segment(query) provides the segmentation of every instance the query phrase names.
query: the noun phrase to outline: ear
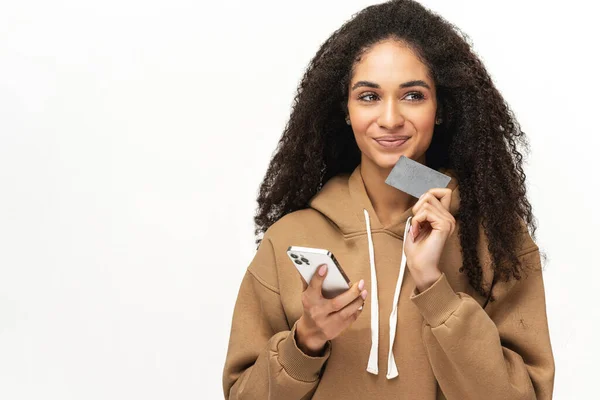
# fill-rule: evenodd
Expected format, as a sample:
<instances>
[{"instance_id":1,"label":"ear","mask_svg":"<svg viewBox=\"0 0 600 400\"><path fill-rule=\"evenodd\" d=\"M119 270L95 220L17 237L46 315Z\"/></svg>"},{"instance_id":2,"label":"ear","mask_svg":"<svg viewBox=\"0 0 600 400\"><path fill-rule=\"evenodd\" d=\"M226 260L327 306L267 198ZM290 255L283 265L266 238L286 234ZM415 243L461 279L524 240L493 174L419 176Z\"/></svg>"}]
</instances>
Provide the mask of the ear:
<instances>
[{"instance_id":1,"label":"ear","mask_svg":"<svg viewBox=\"0 0 600 400\"><path fill-rule=\"evenodd\" d=\"M345 122L346 121L349 119L349 112L346 101L345 103L344 101L341 106L342 112L342 116Z\"/></svg>"}]
</instances>

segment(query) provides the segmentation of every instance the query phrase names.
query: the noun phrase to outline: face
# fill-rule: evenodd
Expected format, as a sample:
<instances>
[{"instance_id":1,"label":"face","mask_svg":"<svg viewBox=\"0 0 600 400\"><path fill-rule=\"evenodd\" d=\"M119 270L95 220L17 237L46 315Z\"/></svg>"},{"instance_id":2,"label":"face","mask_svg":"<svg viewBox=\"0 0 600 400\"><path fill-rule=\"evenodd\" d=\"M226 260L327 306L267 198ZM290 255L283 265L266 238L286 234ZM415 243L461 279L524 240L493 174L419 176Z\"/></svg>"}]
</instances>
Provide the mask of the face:
<instances>
[{"instance_id":1,"label":"face","mask_svg":"<svg viewBox=\"0 0 600 400\"><path fill-rule=\"evenodd\" d=\"M425 153L430 145L435 124L437 102L434 83L430 77L428 69L408 47L397 41L387 40L375 45L355 64L353 76L350 81L348 96L348 114L357 144L362 153L362 163L370 163L381 169L391 169L402 155L425 164Z\"/></svg>"}]
</instances>

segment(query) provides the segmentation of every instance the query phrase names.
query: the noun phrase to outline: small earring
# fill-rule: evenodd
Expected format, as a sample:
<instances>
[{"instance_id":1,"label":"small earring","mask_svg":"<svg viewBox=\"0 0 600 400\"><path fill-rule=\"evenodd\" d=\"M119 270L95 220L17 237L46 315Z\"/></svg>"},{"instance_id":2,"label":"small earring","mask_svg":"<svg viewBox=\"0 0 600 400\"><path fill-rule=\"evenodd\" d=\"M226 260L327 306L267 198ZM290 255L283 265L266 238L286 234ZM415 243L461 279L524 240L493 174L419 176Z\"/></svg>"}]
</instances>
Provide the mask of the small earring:
<instances>
[{"instance_id":1,"label":"small earring","mask_svg":"<svg viewBox=\"0 0 600 400\"><path fill-rule=\"evenodd\" d=\"M347 124L347 125L351 125L351 122L348 116L347 118L346 116L345 120Z\"/></svg>"},{"instance_id":2,"label":"small earring","mask_svg":"<svg viewBox=\"0 0 600 400\"><path fill-rule=\"evenodd\" d=\"M442 118L436 118L435 123L435 124L440 125L442 122Z\"/></svg>"}]
</instances>

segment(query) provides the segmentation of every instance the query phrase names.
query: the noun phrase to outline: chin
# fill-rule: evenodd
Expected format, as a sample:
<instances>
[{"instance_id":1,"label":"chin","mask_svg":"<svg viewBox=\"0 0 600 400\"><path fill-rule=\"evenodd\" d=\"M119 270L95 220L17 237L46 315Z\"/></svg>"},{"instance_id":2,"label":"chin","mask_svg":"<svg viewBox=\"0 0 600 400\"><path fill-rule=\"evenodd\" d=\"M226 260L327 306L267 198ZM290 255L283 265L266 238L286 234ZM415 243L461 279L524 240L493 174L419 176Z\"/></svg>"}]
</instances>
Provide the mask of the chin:
<instances>
[{"instance_id":1,"label":"chin","mask_svg":"<svg viewBox=\"0 0 600 400\"><path fill-rule=\"evenodd\" d=\"M400 158L403 155L409 158L412 158L409 152L403 151L396 153L380 154L382 153L375 154L375 157L373 158L374 162L379 168L387 170L393 168Z\"/></svg>"},{"instance_id":2,"label":"chin","mask_svg":"<svg viewBox=\"0 0 600 400\"><path fill-rule=\"evenodd\" d=\"M376 150L375 157L378 161L378 163L385 165L395 165L402 155L403 156L410 158L414 160L415 155L411 148L404 149L399 149L395 151L391 151L383 152L379 150Z\"/></svg>"},{"instance_id":3,"label":"chin","mask_svg":"<svg viewBox=\"0 0 600 400\"><path fill-rule=\"evenodd\" d=\"M363 152L363 156L367 156L370 162L380 169L385 170L391 170L397 163L401 156L404 156L418 162L424 157L425 150L418 149L419 146L414 146L418 143L408 143L396 149L382 149L378 144L372 145L371 143L363 142L361 147L361 152ZM409 140L409 142L414 141L414 137ZM362 151L366 149L366 154Z\"/></svg>"}]
</instances>

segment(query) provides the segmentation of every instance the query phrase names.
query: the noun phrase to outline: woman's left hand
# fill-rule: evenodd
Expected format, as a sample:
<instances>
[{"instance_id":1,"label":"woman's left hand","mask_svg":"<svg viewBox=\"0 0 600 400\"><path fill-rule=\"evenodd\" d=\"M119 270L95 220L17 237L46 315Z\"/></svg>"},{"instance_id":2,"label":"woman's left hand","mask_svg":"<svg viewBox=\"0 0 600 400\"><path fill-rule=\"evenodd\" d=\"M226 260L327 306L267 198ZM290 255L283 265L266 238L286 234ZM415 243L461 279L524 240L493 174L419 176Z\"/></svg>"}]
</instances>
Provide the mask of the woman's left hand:
<instances>
[{"instance_id":1,"label":"woman's left hand","mask_svg":"<svg viewBox=\"0 0 600 400\"><path fill-rule=\"evenodd\" d=\"M411 222L410 232L404 242L407 265L420 293L433 284L441 275L439 264L443 248L447 239L454 231L457 222L449 211L451 200L451 189L445 188L434 188L422 195L412 209L413 215Z\"/></svg>"}]
</instances>

